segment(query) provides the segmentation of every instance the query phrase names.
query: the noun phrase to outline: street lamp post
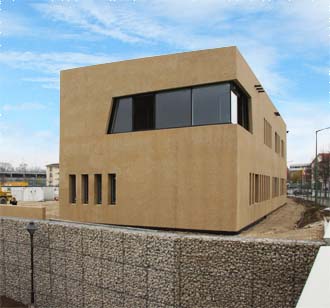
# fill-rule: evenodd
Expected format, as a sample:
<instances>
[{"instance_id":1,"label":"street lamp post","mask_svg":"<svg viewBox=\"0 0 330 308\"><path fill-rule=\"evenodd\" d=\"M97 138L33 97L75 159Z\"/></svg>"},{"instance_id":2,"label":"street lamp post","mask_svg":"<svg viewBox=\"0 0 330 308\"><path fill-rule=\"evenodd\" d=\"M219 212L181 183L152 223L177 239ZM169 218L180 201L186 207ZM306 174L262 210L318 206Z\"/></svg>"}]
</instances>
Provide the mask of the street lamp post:
<instances>
[{"instance_id":1,"label":"street lamp post","mask_svg":"<svg viewBox=\"0 0 330 308\"><path fill-rule=\"evenodd\" d=\"M315 182L314 180L315 188L315 203L317 203L317 199L318 187L317 183L318 171L318 145L317 141L318 133L324 130L330 129L330 127L325 127L327 128L320 129L315 131L316 139L315 157Z\"/></svg>"},{"instance_id":2,"label":"street lamp post","mask_svg":"<svg viewBox=\"0 0 330 308\"><path fill-rule=\"evenodd\" d=\"M34 285L34 264L33 260L34 256L33 251L34 246L33 245L33 236L35 232L38 228L36 224L32 221L27 225L27 231L29 232L30 236L31 254L31 307L34 307L35 302Z\"/></svg>"}]
</instances>

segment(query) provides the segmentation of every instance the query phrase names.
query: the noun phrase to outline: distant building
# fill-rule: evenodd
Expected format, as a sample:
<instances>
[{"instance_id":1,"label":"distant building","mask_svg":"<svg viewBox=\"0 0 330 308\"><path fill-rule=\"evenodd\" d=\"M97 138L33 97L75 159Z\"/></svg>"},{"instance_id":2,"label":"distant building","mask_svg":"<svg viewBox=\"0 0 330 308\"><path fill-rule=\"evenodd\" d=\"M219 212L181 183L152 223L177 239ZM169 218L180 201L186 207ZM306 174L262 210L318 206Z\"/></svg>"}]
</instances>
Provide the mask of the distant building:
<instances>
[{"instance_id":1,"label":"distant building","mask_svg":"<svg viewBox=\"0 0 330 308\"><path fill-rule=\"evenodd\" d=\"M288 174L288 179L290 183L296 183L302 185L310 184L311 182L311 173L310 175L311 164L309 163L299 163L295 164L291 164L289 167Z\"/></svg>"},{"instance_id":2,"label":"distant building","mask_svg":"<svg viewBox=\"0 0 330 308\"><path fill-rule=\"evenodd\" d=\"M46 184L46 171L44 170L32 171L34 170L20 170L18 169L14 171L0 171L0 184L3 186L7 185L8 186L15 186L13 182L20 183L20 184L16 186L22 186L22 182L27 182L29 187L30 186L45 186Z\"/></svg>"},{"instance_id":3,"label":"distant building","mask_svg":"<svg viewBox=\"0 0 330 308\"><path fill-rule=\"evenodd\" d=\"M310 163L299 163L301 164L297 163L299 164L292 164L289 166L289 170L290 172L293 171L303 171L305 169L310 167Z\"/></svg>"},{"instance_id":4,"label":"distant building","mask_svg":"<svg viewBox=\"0 0 330 308\"><path fill-rule=\"evenodd\" d=\"M53 163L55 164L50 164L46 166L46 184L47 186L51 186L58 187L59 185L59 163Z\"/></svg>"}]
</instances>

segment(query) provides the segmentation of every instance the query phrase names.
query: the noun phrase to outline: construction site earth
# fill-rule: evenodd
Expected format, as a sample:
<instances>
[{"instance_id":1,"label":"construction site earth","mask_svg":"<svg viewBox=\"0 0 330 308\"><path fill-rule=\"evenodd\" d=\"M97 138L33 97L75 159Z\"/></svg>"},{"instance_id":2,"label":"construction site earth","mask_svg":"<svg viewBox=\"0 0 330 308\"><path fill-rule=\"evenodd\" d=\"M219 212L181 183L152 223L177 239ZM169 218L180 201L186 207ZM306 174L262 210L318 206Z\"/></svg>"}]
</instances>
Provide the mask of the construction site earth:
<instances>
[{"instance_id":1,"label":"construction site earth","mask_svg":"<svg viewBox=\"0 0 330 308\"><path fill-rule=\"evenodd\" d=\"M313 203L297 198L288 198L286 204L253 225L242 231L239 236L245 237L268 238L288 239L299 240L321 240L323 235L323 223L324 217L330 217L330 212L323 207L313 205ZM46 207L46 219L60 219L59 208L59 201L46 201L44 202L20 202L19 205L24 206L39 206L41 205Z\"/></svg>"}]
</instances>

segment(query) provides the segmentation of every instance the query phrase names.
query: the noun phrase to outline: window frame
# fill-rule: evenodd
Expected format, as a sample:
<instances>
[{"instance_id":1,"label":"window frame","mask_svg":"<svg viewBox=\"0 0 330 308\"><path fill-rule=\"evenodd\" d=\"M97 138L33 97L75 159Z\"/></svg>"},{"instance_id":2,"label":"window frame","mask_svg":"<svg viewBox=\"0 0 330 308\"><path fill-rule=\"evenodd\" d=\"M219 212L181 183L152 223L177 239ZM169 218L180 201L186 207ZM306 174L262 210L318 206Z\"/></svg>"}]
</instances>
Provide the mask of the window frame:
<instances>
[{"instance_id":1,"label":"window frame","mask_svg":"<svg viewBox=\"0 0 330 308\"><path fill-rule=\"evenodd\" d=\"M253 131L252 118L253 120L252 111L251 97L248 93L236 80L226 80L228 81L213 82L209 83L197 84L192 85L173 88L165 89L154 91L143 92L120 96L113 97L111 101L110 114L106 129L106 134L112 135L113 134L123 134L147 131L155 131L167 129L188 128L203 126L224 125L231 124L240 126L253 135ZM246 98L246 102L248 113L248 129L238 123L238 114L237 117L237 123L232 123L232 119L228 122L223 123L203 124L193 125L192 122L193 115L192 96L193 89L199 87L217 85L221 84L230 84L229 96L230 106L230 116L231 114L231 90L235 93L238 99L240 95L244 95ZM181 90L185 90L186 89L191 89L191 124L188 126L181 126L165 128L156 128L156 94L165 92ZM134 96L153 95L154 97L154 129L135 130L133 129L134 107ZM116 116L115 118L118 108L119 100L125 98L132 98L133 109L132 116L132 131L122 132L113 132Z\"/></svg>"}]
</instances>

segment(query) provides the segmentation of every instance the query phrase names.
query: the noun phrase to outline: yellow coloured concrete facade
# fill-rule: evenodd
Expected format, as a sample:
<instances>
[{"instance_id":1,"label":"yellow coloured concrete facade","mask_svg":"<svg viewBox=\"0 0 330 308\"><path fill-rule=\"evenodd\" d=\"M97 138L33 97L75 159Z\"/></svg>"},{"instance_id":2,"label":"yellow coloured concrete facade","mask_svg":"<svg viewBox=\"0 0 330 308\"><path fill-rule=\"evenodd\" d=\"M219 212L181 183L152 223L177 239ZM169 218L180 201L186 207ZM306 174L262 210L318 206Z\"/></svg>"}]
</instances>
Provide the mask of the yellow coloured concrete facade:
<instances>
[{"instance_id":1,"label":"yellow coloured concrete facade","mask_svg":"<svg viewBox=\"0 0 330 308\"><path fill-rule=\"evenodd\" d=\"M1 205L0 208L0 216L9 217L14 217L27 218L43 220L46 219L46 208L43 206L24 206L16 205L18 206L6 205Z\"/></svg>"},{"instance_id":2,"label":"yellow coloured concrete facade","mask_svg":"<svg viewBox=\"0 0 330 308\"><path fill-rule=\"evenodd\" d=\"M60 183L60 215L62 219L101 223L136 226L221 231L238 231L285 203L285 194L251 204L251 173L286 179L286 155L274 151L274 139L272 149L264 144L264 118L272 125L272 139L276 130L286 148L286 126L281 117L274 114L276 110L265 92L258 92L254 86L260 83L235 47L230 47L118 62L69 70L61 72L61 118L60 161L61 168ZM220 124L111 134L107 134L113 99L117 97L228 81L232 81L241 86L250 97L250 132L237 124ZM94 174L102 174L102 204L94 204ZM116 205L110 205L108 174L116 174ZM88 175L89 187L89 204L82 204L82 174ZM73 205L69 201L69 175L76 175L76 201Z\"/></svg>"}]
</instances>

